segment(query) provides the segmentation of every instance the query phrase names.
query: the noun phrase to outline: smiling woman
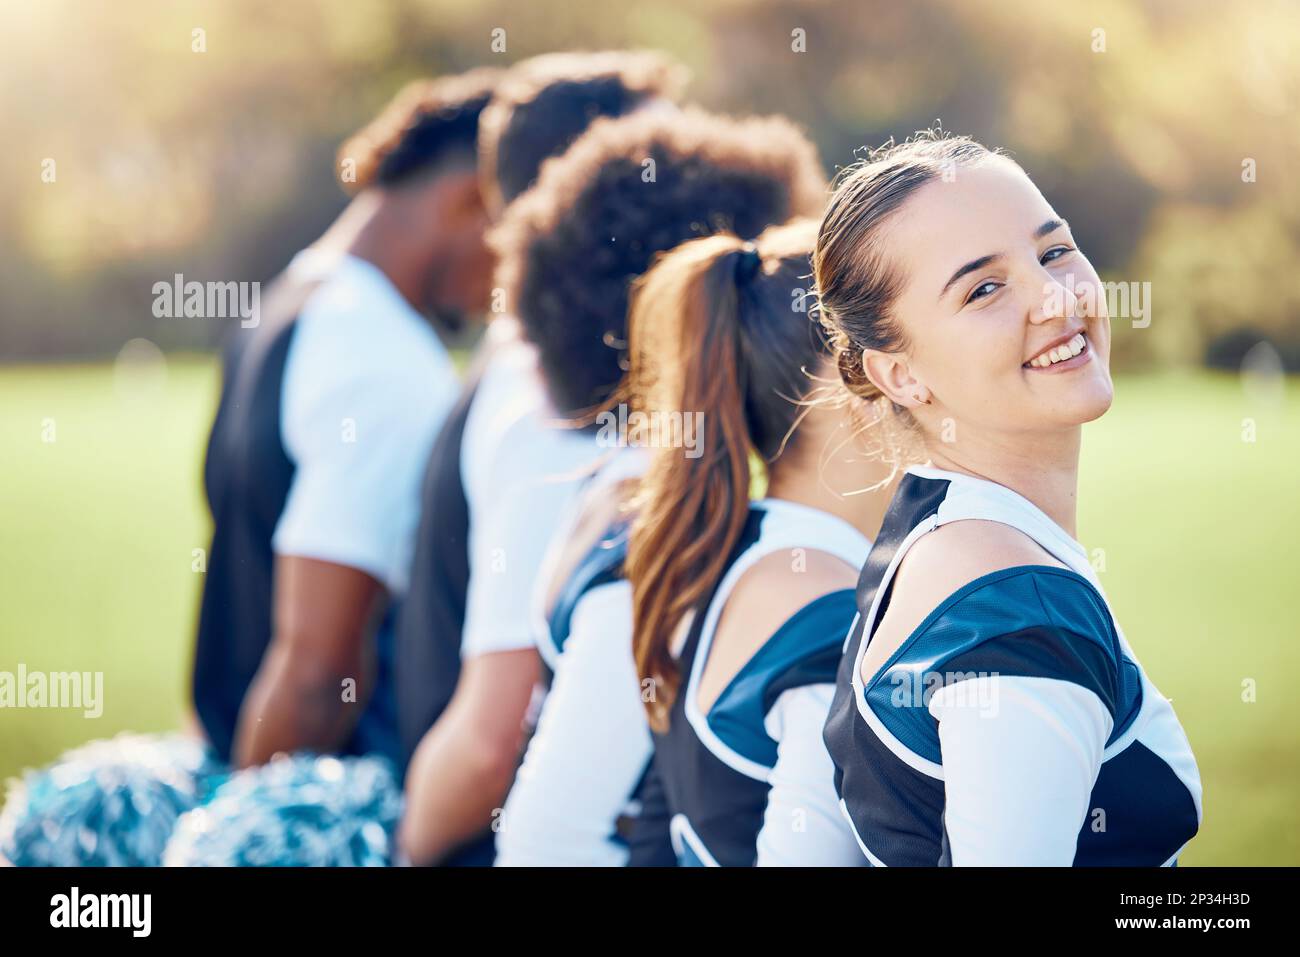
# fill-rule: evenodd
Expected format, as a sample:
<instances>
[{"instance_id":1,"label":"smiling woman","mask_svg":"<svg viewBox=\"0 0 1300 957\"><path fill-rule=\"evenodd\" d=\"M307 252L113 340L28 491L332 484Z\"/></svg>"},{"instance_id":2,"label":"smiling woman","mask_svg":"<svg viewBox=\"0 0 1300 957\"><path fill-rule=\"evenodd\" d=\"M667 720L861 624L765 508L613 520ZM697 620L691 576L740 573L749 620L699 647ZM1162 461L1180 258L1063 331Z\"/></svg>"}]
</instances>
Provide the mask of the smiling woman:
<instances>
[{"instance_id":1,"label":"smiling woman","mask_svg":"<svg viewBox=\"0 0 1300 957\"><path fill-rule=\"evenodd\" d=\"M886 395L930 430L946 418L975 429L963 439L992 443L999 431L1076 425L1095 419L1108 408L1113 394L1108 367L1110 328L1097 274L1074 242L1068 227L1015 162L965 139L923 140L906 148L924 164L897 159L861 167L839 187L845 200L832 204L822 229L822 301L836 310L845 334L856 339L859 347L841 349L841 369L850 372L845 381L861 393ZM1070 379L1042 379L1041 354L1054 363L1063 358L1060 349L1082 334L1081 360L1062 364L1059 371L1081 370ZM874 224L874 239L858 240L863 224ZM1069 445L1078 440L1068 429L1053 438ZM908 215L896 215L904 201ZM893 305L885 319L884 301Z\"/></svg>"},{"instance_id":2,"label":"smiling woman","mask_svg":"<svg viewBox=\"0 0 1300 957\"><path fill-rule=\"evenodd\" d=\"M1172 864L1200 825L1202 787L1190 747L1169 703L1148 680L1116 622L1075 529L1081 426L1108 411L1114 394L1109 371L1110 327L1099 279L1062 220L1018 165L970 140L929 133L851 168L837 186L821 228L813 264L825 322L833 337L843 382L850 391L912 419L929 462L906 471L857 587L859 614L846 645L825 737L836 766L836 786L865 856L877 865ZM897 694L908 683L921 694Z\"/></svg>"}]
</instances>

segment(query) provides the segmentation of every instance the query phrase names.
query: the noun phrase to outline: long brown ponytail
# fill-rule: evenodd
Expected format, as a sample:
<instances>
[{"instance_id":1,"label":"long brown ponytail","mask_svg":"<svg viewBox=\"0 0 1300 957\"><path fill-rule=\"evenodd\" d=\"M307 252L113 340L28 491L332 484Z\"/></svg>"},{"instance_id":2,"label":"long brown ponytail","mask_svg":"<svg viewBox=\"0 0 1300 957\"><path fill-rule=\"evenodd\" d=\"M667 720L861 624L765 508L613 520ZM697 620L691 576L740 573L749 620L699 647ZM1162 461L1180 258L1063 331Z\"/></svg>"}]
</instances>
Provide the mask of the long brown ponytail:
<instances>
[{"instance_id":1,"label":"long brown ponytail","mask_svg":"<svg viewBox=\"0 0 1300 957\"><path fill-rule=\"evenodd\" d=\"M634 650L640 677L652 681L654 691L646 703L652 726L663 729L680 681L671 643L682 621L710 594L726 567L747 520L752 457L770 463L780 452L801 411L798 402L809 389L809 372L829 355L821 330L809 314L809 258L815 238L815 223L802 221L768 230L752 245L726 234L687 242L664 257L637 285L629 318L629 369L624 398L643 413L701 414L698 447L657 449L641 488L625 569L633 591Z\"/></svg>"}]
</instances>

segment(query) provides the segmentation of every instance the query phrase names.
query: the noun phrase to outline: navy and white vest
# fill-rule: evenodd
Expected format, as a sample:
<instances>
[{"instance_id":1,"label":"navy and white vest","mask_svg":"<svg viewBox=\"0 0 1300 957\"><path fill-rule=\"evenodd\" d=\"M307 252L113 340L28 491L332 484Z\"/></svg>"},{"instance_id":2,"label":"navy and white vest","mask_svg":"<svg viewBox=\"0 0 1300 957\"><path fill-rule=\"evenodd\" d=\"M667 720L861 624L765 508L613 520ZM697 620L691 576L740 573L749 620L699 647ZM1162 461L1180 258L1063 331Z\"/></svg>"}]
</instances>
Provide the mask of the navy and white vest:
<instances>
[{"instance_id":1,"label":"navy and white vest","mask_svg":"<svg viewBox=\"0 0 1300 957\"><path fill-rule=\"evenodd\" d=\"M764 726L767 715L784 691L833 682L845 632L855 613L854 592L847 588L820 596L780 624L752 658L740 670L704 714L698 709L698 690L716 628L727 599L743 574L764 556L797 550L815 550L829 553L854 566L862 562L871 544L859 531L827 512L772 498L754 502L732 561L711 596L693 620L677 659L684 679L670 711L668 732L656 735L652 770L640 793L644 812L632 836L631 866L752 866L756 861L758 836L762 828L778 746Z\"/></svg>"},{"instance_id":2,"label":"navy and white vest","mask_svg":"<svg viewBox=\"0 0 1300 957\"><path fill-rule=\"evenodd\" d=\"M572 618L584 596L605 585L624 580L623 568L635 515L629 508L620 510L583 556L567 573L567 577L557 593L552 594L559 564L577 524L594 497L605 499L619 496L622 482L640 478L650 461L640 448L633 447L617 451L598 462L576 496L572 506L557 529L543 565L533 603L537 646L545 667L552 672L564 650L564 645L571 632Z\"/></svg>"},{"instance_id":3,"label":"navy and white vest","mask_svg":"<svg viewBox=\"0 0 1300 957\"><path fill-rule=\"evenodd\" d=\"M945 815L953 812L946 797L939 724L927 705L935 686L927 679L947 674L962 682L976 676L1068 690L1111 725L1109 739L1097 734L1099 762L1090 794L1075 795L1081 815L1053 825L1067 837L1078 828L1074 865L1170 865L1197 831L1201 815L1201 783L1188 741L1169 703L1146 676L1116 623L1084 548L1026 498L995 483L928 467L913 467L904 475L861 576L857 594L858 614L846 640L825 740L836 766L835 785L863 852L876 865L950 865L955 862ZM967 584L935 609L875 674L864 681L860 670L868 642L887 605L895 570L913 543L940 524L971 519L1001 522L1023 532L1065 566L1031 565L1000 570ZM995 862L1004 858L997 847L983 846L969 856ZM963 807L962 825L978 833L980 812ZM1022 819L1012 828L1026 834L1034 822ZM1059 807L1043 807L1030 813L1060 814Z\"/></svg>"}]
</instances>

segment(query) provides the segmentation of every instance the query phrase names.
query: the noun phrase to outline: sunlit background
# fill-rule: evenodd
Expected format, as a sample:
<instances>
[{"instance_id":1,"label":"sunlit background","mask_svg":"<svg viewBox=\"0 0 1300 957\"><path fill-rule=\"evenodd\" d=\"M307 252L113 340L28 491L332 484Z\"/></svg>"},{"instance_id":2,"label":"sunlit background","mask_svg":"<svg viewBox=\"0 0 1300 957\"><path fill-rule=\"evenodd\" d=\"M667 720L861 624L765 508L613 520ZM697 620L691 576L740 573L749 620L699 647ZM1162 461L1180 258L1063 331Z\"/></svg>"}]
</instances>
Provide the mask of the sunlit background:
<instances>
[{"instance_id":1,"label":"sunlit background","mask_svg":"<svg viewBox=\"0 0 1300 957\"><path fill-rule=\"evenodd\" d=\"M1291 689L1300 670L1300 388L1300 364L1300 6L1290 2L980 2L941 0L831 2L387 0L94 2L0 1L0 118L0 552L0 669L104 671L104 716L49 710L0 710L0 778L94 736L176 727L182 714L200 574L192 571L192 550L208 544L199 468L218 383L213 347L230 320L154 318L152 284L168 280L267 281L334 217L346 201L335 180L334 150L408 79L559 50L652 45L673 53L693 70L692 98L718 111L786 113L807 126L831 172L855 150L935 123L1007 149L1042 187L1106 280L1150 290L1150 322L1115 321L1116 409L1086 433L1080 528L1131 642L1187 728L1205 780L1205 823L1184 864L1300 863L1300 708Z\"/></svg>"}]
</instances>

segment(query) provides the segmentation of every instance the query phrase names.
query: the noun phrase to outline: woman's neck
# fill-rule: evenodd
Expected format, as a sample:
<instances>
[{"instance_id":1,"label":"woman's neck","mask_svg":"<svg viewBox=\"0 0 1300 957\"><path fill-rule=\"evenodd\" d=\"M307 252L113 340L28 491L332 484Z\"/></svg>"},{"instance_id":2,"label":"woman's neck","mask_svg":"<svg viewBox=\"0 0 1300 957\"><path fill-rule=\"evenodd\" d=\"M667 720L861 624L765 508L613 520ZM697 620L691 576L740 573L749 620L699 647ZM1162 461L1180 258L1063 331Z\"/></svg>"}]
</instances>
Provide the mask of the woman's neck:
<instances>
[{"instance_id":1,"label":"woman's neck","mask_svg":"<svg viewBox=\"0 0 1300 957\"><path fill-rule=\"evenodd\" d=\"M804 419L787 449L770 468L766 495L821 510L845 521L872 539L876 538L896 484L891 468L882 462L872 460L864 463L864 455L855 452L851 423L841 417L814 408Z\"/></svg>"},{"instance_id":2,"label":"woman's neck","mask_svg":"<svg viewBox=\"0 0 1300 957\"><path fill-rule=\"evenodd\" d=\"M1039 508L1077 540L1078 467L1080 448L1081 428L1076 427L1058 433L1021 436L1016 437L972 435L968 427L960 443L926 443L933 467L964 474L994 482L1015 491Z\"/></svg>"}]
</instances>

